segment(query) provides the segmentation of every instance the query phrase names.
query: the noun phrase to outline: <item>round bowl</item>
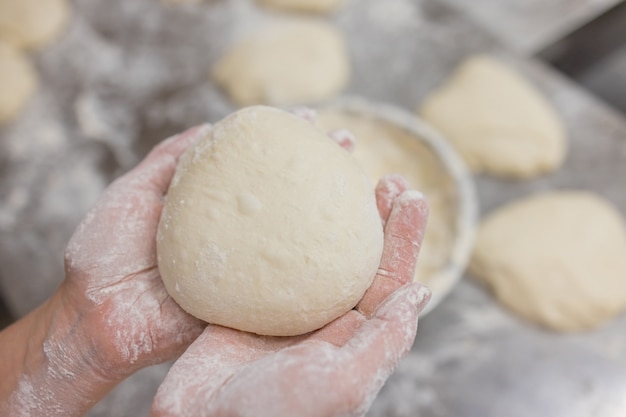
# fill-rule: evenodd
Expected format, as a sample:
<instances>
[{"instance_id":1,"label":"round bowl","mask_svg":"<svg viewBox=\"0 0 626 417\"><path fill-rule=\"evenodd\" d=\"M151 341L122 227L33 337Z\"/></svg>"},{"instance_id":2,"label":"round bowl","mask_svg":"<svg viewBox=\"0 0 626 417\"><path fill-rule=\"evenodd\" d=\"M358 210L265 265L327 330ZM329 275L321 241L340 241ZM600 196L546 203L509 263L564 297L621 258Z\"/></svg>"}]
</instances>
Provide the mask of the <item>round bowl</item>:
<instances>
[{"instance_id":1,"label":"round bowl","mask_svg":"<svg viewBox=\"0 0 626 417\"><path fill-rule=\"evenodd\" d=\"M415 279L429 287L434 295L422 314L426 314L434 309L452 289L463 275L473 246L478 211L477 200L473 178L458 154L441 134L415 115L392 105L370 102L357 98L342 98L317 108L317 124L326 131L345 127L356 135L356 144L354 155L375 184L384 174L397 173L407 178L412 188L416 188L425 194L430 206L429 221L420 253Z\"/></svg>"}]
</instances>

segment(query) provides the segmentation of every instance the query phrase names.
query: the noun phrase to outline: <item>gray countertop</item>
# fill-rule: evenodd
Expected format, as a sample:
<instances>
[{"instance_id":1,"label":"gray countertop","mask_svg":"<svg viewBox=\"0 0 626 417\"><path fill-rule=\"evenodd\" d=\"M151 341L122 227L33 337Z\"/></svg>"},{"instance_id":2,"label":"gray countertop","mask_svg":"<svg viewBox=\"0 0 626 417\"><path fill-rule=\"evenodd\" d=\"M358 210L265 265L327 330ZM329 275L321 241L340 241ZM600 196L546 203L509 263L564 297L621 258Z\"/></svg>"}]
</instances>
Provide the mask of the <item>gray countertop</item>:
<instances>
[{"instance_id":1,"label":"gray countertop","mask_svg":"<svg viewBox=\"0 0 626 417\"><path fill-rule=\"evenodd\" d=\"M189 125L220 119L234 107L206 77L207 69L240 31L269 17L245 0L218 1L168 8L153 0L77 0L74 18L66 35L58 43L34 57L43 80L42 89L18 121L0 131L0 197L0 287L14 313L23 314L47 296L62 278L62 251L74 227L108 182L135 163L154 143ZM369 416L451 416L468 417L507 416L587 416L610 417L626 415L626 315L592 332L569 335L548 332L520 320L498 305L484 289L466 277L443 303L421 321L416 344L375 401ZM469 54L484 52L495 54L523 73L545 93L564 120L570 137L570 150L564 168L555 174L527 182L512 182L483 177L476 178L482 213L539 190L570 188L593 190L614 202L626 217L626 123L621 116L543 64L512 52L491 34L439 0L353 0L332 19L346 35L354 67L353 79L345 94L391 103L411 110ZM127 381L92 411L91 416L146 415L150 398L168 366L143 371Z\"/></svg>"}]
</instances>

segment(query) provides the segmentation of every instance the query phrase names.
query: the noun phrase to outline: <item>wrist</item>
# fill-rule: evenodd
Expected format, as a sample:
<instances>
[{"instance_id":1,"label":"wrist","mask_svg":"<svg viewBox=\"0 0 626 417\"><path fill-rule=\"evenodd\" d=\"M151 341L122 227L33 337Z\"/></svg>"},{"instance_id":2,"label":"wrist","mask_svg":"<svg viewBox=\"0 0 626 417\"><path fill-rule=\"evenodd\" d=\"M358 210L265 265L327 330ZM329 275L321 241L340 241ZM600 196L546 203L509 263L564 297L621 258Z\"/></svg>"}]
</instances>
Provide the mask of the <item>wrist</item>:
<instances>
[{"instance_id":1,"label":"wrist","mask_svg":"<svg viewBox=\"0 0 626 417\"><path fill-rule=\"evenodd\" d=\"M6 346L0 354L5 357L8 369L3 374L7 376L0 386L0 403L4 404L0 409L0 414L9 416L26 414L30 415L65 416L81 415L107 393L117 382L99 372L99 353L88 336L82 317L64 302L64 292L62 287L44 304L0 334L0 345ZM7 411L1 408L8 407Z\"/></svg>"}]
</instances>

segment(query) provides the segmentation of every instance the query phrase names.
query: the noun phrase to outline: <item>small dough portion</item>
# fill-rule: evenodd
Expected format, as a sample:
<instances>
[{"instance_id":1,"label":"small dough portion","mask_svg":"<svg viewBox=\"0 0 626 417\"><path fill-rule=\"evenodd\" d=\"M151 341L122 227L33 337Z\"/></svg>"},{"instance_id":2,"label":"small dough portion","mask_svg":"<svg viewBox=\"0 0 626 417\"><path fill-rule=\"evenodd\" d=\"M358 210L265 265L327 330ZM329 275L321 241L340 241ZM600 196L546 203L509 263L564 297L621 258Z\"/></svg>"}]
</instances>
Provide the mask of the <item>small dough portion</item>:
<instances>
[{"instance_id":1,"label":"small dough portion","mask_svg":"<svg viewBox=\"0 0 626 417\"><path fill-rule=\"evenodd\" d=\"M41 48L57 38L66 25L69 18L69 6L67 0L0 0L0 38L5 40L20 48L33 49Z\"/></svg>"},{"instance_id":2,"label":"small dough portion","mask_svg":"<svg viewBox=\"0 0 626 417\"><path fill-rule=\"evenodd\" d=\"M498 176L526 179L556 170L563 162L566 152L566 137L564 128L558 116L551 106L532 84L504 64L489 56L475 56L466 60L444 85L427 97L418 111L421 116L445 135L457 149L474 172L484 172Z\"/></svg>"},{"instance_id":3,"label":"small dough portion","mask_svg":"<svg viewBox=\"0 0 626 417\"><path fill-rule=\"evenodd\" d=\"M159 270L168 293L189 313L208 322L264 335L285 336L307 333L323 326L353 308L361 298L375 276L382 255L383 233L373 188L366 175L349 153L304 119L274 108L257 106L242 109L216 124L211 132L183 155L169 189L157 234L157 249Z\"/></svg>"},{"instance_id":4,"label":"small dough portion","mask_svg":"<svg viewBox=\"0 0 626 417\"><path fill-rule=\"evenodd\" d=\"M561 191L537 195L505 206L489 216L481 225L474 253L470 263L470 273L491 288L499 300L513 311L530 320L558 331L578 331L596 326L626 310L626 229L622 218L617 210L605 200L588 192Z\"/></svg>"},{"instance_id":5,"label":"small dough portion","mask_svg":"<svg viewBox=\"0 0 626 417\"><path fill-rule=\"evenodd\" d=\"M314 13L321 13L319 14L334 12L343 2L343 0L257 0L261 5L292 11Z\"/></svg>"},{"instance_id":6,"label":"small dough portion","mask_svg":"<svg viewBox=\"0 0 626 417\"><path fill-rule=\"evenodd\" d=\"M37 75L32 65L25 55L11 44L0 41L0 66L2 73L0 81L0 124L9 122L16 118L36 91L37 83Z\"/></svg>"},{"instance_id":7,"label":"small dough portion","mask_svg":"<svg viewBox=\"0 0 626 417\"><path fill-rule=\"evenodd\" d=\"M331 25L317 21L299 20L280 23L237 44L217 63L212 72L215 81L225 89L236 103L243 106L262 103L277 105L311 103L330 98L343 89L349 80L350 68L347 52L341 33Z\"/></svg>"}]
</instances>

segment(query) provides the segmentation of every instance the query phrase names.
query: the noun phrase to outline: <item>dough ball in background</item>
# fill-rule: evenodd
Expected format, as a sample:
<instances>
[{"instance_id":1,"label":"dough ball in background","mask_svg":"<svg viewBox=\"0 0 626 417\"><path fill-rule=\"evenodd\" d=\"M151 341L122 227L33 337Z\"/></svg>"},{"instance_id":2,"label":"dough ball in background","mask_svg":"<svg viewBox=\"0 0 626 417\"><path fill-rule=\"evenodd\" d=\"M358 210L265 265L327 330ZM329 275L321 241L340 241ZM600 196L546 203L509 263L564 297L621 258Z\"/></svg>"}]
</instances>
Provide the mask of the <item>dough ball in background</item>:
<instances>
[{"instance_id":1,"label":"dough ball in background","mask_svg":"<svg viewBox=\"0 0 626 417\"><path fill-rule=\"evenodd\" d=\"M302 334L319 328L353 308L370 285L377 270L382 252L383 234L372 185L366 175L349 153L304 119L274 108L258 106L243 109L218 122L211 132L182 157L168 192L157 235L157 248L159 269L168 292L186 311L208 322L260 334L282 336Z\"/></svg>"},{"instance_id":2,"label":"dough ball in background","mask_svg":"<svg viewBox=\"0 0 626 417\"><path fill-rule=\"evenodd\" d=\"M500 301L519 315L555 330L566 331L584 330L600 324L626 310L626 228L620 214L608 201L588 192L559 191L536 195L500 208L486 218L480 227L474 253L470 263L470 274L488 285Z\"/></svg>"},{"instance_id":3,"label":"dough ball in background","mask_svg":"<svg viewBox=\"0 0 626 417\"><path fill-rule=\"evenodd\" d=\"M343 0L258 0L256 1L262 5L290 11L318 13L329 13L335 11L343 2Z\"/></svg>"},{"instance_id":4,"label":"dough ball in background","mask_svg":"<svg viewBox=\"0 0 626 417\"><path fill-rule=\"evenodd\" d=\"M30 49L40 48L52 41L59 35L69 20L69 5L67 0L0 0L0 39L4 39L18 47Z\"/></svg>"},{"instance_id":5,"label":"dough ball in background","mask_svg":"<svg viewBox=\"0 0 626 417\"><path fill-rule=\"evenodd\" d=\"M0 41L0 67L2 71L0 78L0 124L6 123L16 118L35 92L37 87L37 75L27 56L11 44Z\"/></svg>"},{"instance_id":6,"label":"dough ball in background","mask_svg":"<svg viewBox=\"0 0 626 417\"><path fill-rule=\"evenodd\" d=\"M279 23L266 28L235 45L219 61L212 70L212 77L225 90L238 105L267 104L279 105L318 102L329 98L340 92L349 81L350 71L348 52L341 33L333 25L313 20L297 19Z\"/></svg>"},{"instance_id":7,"label":"dough ball in background","mask_svg":"<svg viewBox=\"0 0 626 417\"><path fill-rule=\"evenodd\" d=\"M418 111L421 116L445 135L457 149L474 172L484 172L492 175L525 179L556 170L563 162L566 152L566 138L564 128L556 112L536 88L520 75L496 59L486 56L474 56L464 61L447 82L429 96L422 104Z\"/></svg>"}]
</instances>

